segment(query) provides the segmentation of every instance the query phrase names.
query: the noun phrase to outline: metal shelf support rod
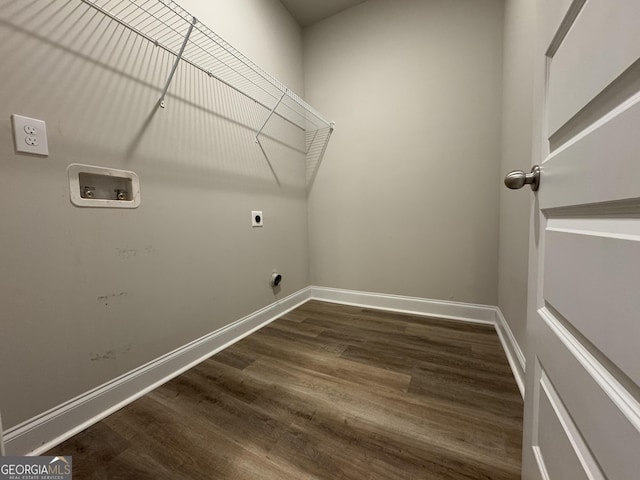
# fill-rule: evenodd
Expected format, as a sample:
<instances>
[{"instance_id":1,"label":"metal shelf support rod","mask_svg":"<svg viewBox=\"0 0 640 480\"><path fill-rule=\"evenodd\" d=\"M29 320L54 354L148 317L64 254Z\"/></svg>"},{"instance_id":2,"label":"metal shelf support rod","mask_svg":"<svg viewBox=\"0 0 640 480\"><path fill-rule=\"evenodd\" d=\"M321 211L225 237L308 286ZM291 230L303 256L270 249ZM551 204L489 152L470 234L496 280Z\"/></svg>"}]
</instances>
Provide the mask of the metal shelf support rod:
<instances>
[{"instance_id":1,"label":"metal shelf support rod","mask_svg":"<svg viewBox=\"0 0 640 480\"><path fill-rule=\"evenodd\" d=\"M262 132L264 128L275 111L282 101L286 94L286 90L280 98L276 104L271 110L261 127L257 132L255 136L255 142L259 144L260 144L259 140L259 136Z\"/></svg>"},{"instance_id":2,"label":"metal shelf support rod","mask_svg":"<svg viewBox=\"0 0 640 480\"><path fill-rule=\"evenodd\" d=\"M331 121L329 131L326 139L325 140L322 150L319 157L318 162L322 161L323 158L325 153L330 139L335 127L335 123Z\"/></svg>"},{"instance_id":3,"label":"metal shelf support rod","mask_svg":"<svg viewBox=\"0 0 640 480\"><path fill-rule=\"evenodd\" d=\"M192 17L192 21L186 34L183 43L179 52L176 58L173 66L164 88L161 96L159 105L161 108L165 108L165 97L172 80L177 68L194 27L197 22L196 17Z\"/></svg>"}]
</instances>

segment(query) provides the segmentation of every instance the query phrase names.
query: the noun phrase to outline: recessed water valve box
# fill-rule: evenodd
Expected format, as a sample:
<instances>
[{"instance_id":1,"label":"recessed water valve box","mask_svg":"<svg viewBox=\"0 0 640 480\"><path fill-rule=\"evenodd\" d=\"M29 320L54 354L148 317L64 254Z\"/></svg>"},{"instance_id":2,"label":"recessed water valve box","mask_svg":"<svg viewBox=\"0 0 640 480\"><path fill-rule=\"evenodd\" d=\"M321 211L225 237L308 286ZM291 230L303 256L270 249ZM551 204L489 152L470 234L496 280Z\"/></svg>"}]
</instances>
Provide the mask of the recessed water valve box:
<instances>
[{"instance_id":1,"label":"recessed water valve box","mask_svg":"<svg viewBox=\"0 0 640 480\"><path fill-rule=\"evenodd\" d=\"M70 199L73 204L80 207L127 208L137 208L140 204L140 195L139 178L134 172L109 168L79 164L72 164L67 168L70 188Z\"/></svg>"}]
</instances>

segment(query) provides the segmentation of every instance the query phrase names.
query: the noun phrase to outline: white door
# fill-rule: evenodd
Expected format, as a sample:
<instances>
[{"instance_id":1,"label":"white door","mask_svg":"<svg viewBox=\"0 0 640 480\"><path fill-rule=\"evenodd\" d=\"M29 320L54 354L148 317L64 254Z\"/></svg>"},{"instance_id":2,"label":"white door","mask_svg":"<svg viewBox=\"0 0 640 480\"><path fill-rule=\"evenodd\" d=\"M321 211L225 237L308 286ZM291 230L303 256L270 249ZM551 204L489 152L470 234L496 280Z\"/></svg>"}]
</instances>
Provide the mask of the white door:
<instances>
[{"instance_id":1,"label":"white door","mask_svg":"<svg viewBox=\"0 0 640 480\"><path fill-rule=\"evenodd\" d=\"M542 168L540 187L534 198L531 237L527 373L523 454L523 479L579 480L583 479L640 480L640 59L640 0L538 0L535 157Z\"/></svg>"}]
</instances>

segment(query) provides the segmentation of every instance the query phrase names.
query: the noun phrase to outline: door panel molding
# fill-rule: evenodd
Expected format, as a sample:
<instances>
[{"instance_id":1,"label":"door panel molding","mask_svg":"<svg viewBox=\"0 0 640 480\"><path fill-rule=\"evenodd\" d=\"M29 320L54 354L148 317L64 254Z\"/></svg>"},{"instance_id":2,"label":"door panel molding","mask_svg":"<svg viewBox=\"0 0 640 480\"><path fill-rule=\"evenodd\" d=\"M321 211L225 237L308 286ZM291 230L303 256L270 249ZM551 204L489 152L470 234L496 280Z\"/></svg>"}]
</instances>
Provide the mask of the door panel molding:
<instances>
[{"instance_id":1,"label":"door panel molding","mask_svg":"<svg viewBox=\"0 0 640 480\"><path fill-rule=\"evenodd\" d=\"M546 250L544 272L544 292L546 301L556 310L591 343L636 383L640 383L640 365L637 352L637 340L640 336L640 324L637 320L637 314L640 310L640 297L630 285L640 285L640 236L610 232L591 232L579 233L546 229Z\"/></svg>"},{"instance_id":2,"label":"door panel molding","mask_svg":"<svg viewBox=\"0 0 640 480\"><path fill-rule=\"evenodd\" d=\"M573 355L583 368L607 395L625 417L636 429L640 434L640 403L596 357L563 325L549 309L546 307L539 310L539 314L549 328L562 343L567 350Z\"/></svg>"},{"instance_id":3,"label":"door panel molding","mask_svg":"<svg viewBox=\"0 0 640 480\"><path fill-rule=\"evenodd\" d=\"M546 52L546 56L553 58L562 43L569 32L579 14L587 1L588 0L573 0L552 39Z\"/></svg>"},{"instance_id":4,"label":"door panel molding","mask_svg":"<svg viewBox=\"0 0 640 480\"><path fill-rule=\"evenodd\" d=\"M544 470L544 474L550 478L565 478L575 480L606 480L583 438L543 368L540 377L540 389L538 389L538 419L545 427L537 431L537 437L533 443L538 447Z\"/></svg>"},{"instance_id":5,"label":"door panel molding","mask_svg":"<svg viewBox=\"0 0 640 480\"><path fill-rule=\"evenodd\" d=\"M539 310L539 318L542 328L537 339L539 343L536 352L555 391L571 415L577 427L607 476L612 479L632 479L640 469L640 459L636 454L640 449L640 404L634 397L611 373L566 327L557 317L556 313L546 307ZM529 441L536 438L537 427L535 427ZM615 440L616 448L612 449L611 444ZM627 459L622 463L621 458Z\"/></svg>"},{"instance_id":6,"label":"door panel molding","mask_svg":"<svg viewBox=\"0 0 640 480\"><path fill-rule=\"evenodd\" d=\"M640 185L636 179L640 171L637 160L637 153L640 149L640 136L634 134L640 121L640 93L637 93L549 155L542 165L543 180L540 189L544 194L540 199L540 208L544 210L574 205L593 204L626 200L640 197ZM615 151L610 150L610 145L615 145ZM617 162L611 162L612 157L616 158Z\"/></svg>"},{"instance_id":7,"label":"door panel molding","mask_svg":"<svg viewBox=\"0 0 640 480\"><path fill-rule=\"evenodd\" d=\"M640 9L638 2L625 0L589 0L576 14L570 9L562 25L568 32L552 57L550 78L548 87L549 111L549 134L554 133L600 93L616 78L631 66L640 55L640 31L637 26Z\"/></svg>"}]
</instances>

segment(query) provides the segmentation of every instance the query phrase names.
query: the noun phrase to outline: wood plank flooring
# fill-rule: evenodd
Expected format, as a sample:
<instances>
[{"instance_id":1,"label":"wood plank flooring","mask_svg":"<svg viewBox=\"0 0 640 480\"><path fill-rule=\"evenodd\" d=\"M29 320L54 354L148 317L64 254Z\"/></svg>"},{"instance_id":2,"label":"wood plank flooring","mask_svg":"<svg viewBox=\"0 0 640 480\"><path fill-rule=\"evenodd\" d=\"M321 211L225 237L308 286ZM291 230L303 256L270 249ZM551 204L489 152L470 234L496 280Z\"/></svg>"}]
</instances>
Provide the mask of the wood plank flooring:
<instances>
[{"instance_id":1,"label":"wood plank flooring","mask_svg":"<svg viewBox=\"0 0 640 480\"><path fill-rule=\"evenodd\" d=\"M520 479L522 400L493 327L312 301L293 311L51 450L47 455L73 455L74 480L89 479L254 479L349 479L357 480L408 479L482 479L509 480Z\"/></svg>"}]
</instances>

